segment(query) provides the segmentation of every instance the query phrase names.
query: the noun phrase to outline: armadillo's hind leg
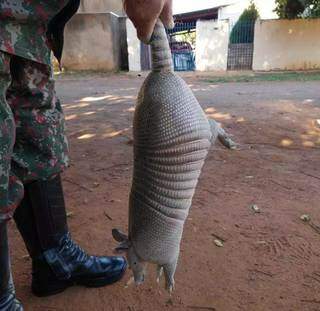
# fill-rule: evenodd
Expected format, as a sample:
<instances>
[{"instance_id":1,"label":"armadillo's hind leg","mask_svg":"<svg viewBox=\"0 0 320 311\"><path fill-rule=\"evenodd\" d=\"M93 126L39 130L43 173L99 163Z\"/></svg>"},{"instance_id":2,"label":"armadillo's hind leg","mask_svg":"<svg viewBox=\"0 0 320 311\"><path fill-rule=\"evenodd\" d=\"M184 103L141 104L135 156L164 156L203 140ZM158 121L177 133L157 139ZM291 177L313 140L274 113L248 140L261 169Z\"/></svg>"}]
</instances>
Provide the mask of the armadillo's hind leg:
<instances>
[{"instance_id":1,"label":"armadillo's hind leg","mask_svg":"<svg viewBox=\"0 0 320 311\"><path fill-rule=\"evenodd\" d=\"M163 267L159 265L157 267L157 283L160 283L161 278L163 274Z\"/></svg>"},{"instance_id":2,"label":"armadillo's hind leg","mask_svg":"<svg viewBox=\"0 0 320 311\"><path fill-rule=\"evenodd\" d=\"M169 292L171 294L174 288L174 283L175 285L174 278L174 277L177 265L177 261L174 262L169 264L164 265L163 267L166 283L166 288Z\"/></svg>"}]
</instances>

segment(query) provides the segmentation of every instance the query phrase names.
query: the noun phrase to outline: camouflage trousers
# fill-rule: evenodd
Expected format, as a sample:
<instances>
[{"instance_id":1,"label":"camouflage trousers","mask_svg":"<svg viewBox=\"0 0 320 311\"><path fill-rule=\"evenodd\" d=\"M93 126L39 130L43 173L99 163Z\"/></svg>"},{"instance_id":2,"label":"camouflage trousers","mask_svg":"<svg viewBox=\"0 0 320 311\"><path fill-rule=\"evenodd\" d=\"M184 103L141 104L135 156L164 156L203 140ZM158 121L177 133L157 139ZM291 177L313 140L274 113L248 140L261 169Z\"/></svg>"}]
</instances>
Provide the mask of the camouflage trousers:
<instances>
[{"instance_id":1,"label":"camouflage trousers","mask_svg":"<svg viewBox=\"0 0 320 311\"><path fill-rule=\"evenodd\" d=\"M24 195L23 184L40 179L47 179L61 172L68 165L68 145L65 133L63 112L59 101L56 96L54 83L52 75L52 68L47 65L38 63L16 56L0 52L0 222L12 218L14 212Z\"/></svg>"}]
</instances>

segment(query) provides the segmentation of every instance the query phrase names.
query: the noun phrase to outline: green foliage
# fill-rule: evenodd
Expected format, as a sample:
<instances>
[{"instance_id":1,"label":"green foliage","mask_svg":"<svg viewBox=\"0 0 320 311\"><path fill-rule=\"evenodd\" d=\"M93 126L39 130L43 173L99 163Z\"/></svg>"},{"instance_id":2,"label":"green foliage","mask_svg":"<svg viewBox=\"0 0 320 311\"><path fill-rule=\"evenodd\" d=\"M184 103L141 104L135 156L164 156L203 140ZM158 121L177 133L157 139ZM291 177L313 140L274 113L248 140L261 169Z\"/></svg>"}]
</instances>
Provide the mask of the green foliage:
<instances>
[{"instance_id":1,"label":"green foliage","mask_svg":"<svg viewBox=\"0 0 320 311\"><path fill-rule=\"evenodd\" d=\"M230 43L252 43L254 39L254 25L257 18L259 18L259 13L253 1L252 0L248 8L244 10L244 11L239 18L239 19L233 28L231 34L230 39Z\"/></svg>"},{"instance_id":2,"label":"green foliage","mask_svg":"<svg viewBox=\"0 0 320 311\"><path fill-rule=\"evenodd\" d=\"M315 18L319 18L320 16L320 0L312 0L308 7L307 12L307 17Z\"/></svg>"},{"instance_id":3,"label":"green foliage","mask_svg":"<svg viewBox=\"0 0 320 311\"><path fill-rule=\"evenodd\" d=\"M320 0L276 0L276 7L275 11L281 19L282 18L286 19L303 18L311 18L320 17Z\"/></svg>"},{"instance_id":4,"label":"green foliage","mask_svg":"<svg viewBox=\"0 0 320 311\"><path fill-rule=\"evenodd\" d=\"M279 17L279 18L290 19L296 18L301 14L304 12L305 8L303 4L298 0L276 0L276 7L275 11Z\"/></svg>"},{"instance_id":5,"label":"green foliage","mask_svg":"<svg viewBox=\"0 0 320 311\"><path fill-rule=\"evenodd\" d=\"M251 21L256 21L257 18L259 18L259 13L257 8L253 1L252 0L248 8L244 10L240 17L239 16L239 20L240 22Z\"/></svg>"}]
</instances>

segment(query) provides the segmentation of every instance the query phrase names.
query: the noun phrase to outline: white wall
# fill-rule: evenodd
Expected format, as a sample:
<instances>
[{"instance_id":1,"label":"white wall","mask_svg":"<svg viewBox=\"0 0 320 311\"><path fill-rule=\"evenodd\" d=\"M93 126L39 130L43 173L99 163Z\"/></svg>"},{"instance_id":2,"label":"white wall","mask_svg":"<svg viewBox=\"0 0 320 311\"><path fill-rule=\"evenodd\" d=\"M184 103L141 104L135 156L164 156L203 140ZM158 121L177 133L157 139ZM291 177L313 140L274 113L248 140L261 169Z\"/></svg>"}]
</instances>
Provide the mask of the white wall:
<instances>
[{"instance_id":1,"label":"white wall","mask_svg":"<svg viewBox=\"0 0 320 311\"><path fill-rule=\"evenodd\" d=\"M141 51L141 44L137 37L136 29L135 28L132 22L128 19L127 20L126 24L127 30L127 35L128 55L129 67L129 71L141 71L141 61L140 57Z\"/></svg>"},{"instance_id":2,"label":"white wall","mask_svg":"<svg viewBox=\"0 0 320 311\"><path fill-rule=\"evenodd\" d=\"M298 19L296 20L281 20L257 21L255 27L254 55L253 62L253 70L299 70L320 69L320 42L319 38L320 28L320 19Z\"/></svg>"},{"instance_id":3,"label":"white wall","mask_svg":"<svg viewBox=\"0 0 320 311\"><path fill-rule=\"evenodd\" d=\"M200 71L218 71L227 70L228 45L229 41L229 25L228 21L198 21L196 28L197 33L196 44L196 69Z\"/></svg>"},{"instance_id":4,"label":"white wall","mask_svg":"<svg viewBox=\"0 0 320 311\"><path fill-rule=\"evenodd\" d=\"M121 50L119 35L120 37L119 19L115 14L109 13L78 13L67 23L64 35L65 37L65 44L63 54L62 63L65 68L72 70L102 70L111 71L120 69L120 48Z\"/></svg>"}]
</instances>

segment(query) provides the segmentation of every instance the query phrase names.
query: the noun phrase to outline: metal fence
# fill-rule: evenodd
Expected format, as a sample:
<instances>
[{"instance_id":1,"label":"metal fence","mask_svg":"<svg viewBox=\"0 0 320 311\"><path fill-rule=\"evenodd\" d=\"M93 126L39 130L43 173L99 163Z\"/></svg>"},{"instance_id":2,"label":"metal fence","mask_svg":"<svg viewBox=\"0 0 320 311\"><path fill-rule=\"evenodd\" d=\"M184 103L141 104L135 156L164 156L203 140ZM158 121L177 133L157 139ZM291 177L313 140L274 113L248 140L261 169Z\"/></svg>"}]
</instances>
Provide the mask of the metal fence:
<instances>
[{"instance_id":1,"label":"metal fence","mask_svg":"<svg viewBox=\"0 0 320 311\"><path fill-rule=\"evenodd\" d=\"M231 28L230 39L230 43L232 44L253 43L254 39L254 33L255 21L253 20L251 21L239 21L234 24Z\"/></svg>"},{"instance_id":2,"label":"metal fence","mask_svg":"<svg viewBox=\"0 0 320 311\"><path fill-rule=\"evenodd\" d=\"M195 69L195 58L193 54L194 53L186 53L181 52L177 53L174 53L172 54L174 66L174 70L177 71L194 71Z\"/></svg>"}]
</instances>

